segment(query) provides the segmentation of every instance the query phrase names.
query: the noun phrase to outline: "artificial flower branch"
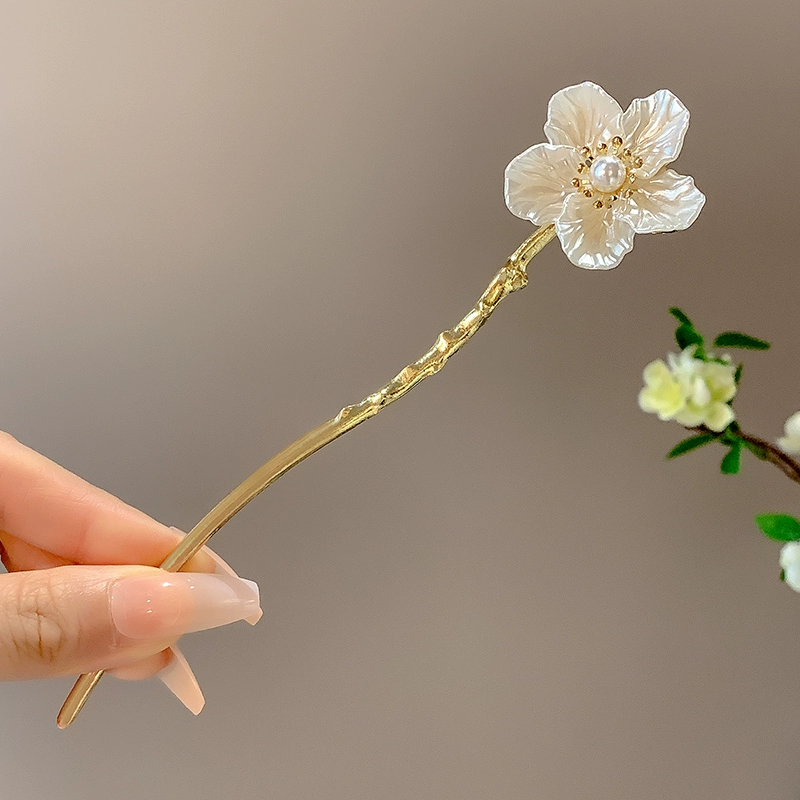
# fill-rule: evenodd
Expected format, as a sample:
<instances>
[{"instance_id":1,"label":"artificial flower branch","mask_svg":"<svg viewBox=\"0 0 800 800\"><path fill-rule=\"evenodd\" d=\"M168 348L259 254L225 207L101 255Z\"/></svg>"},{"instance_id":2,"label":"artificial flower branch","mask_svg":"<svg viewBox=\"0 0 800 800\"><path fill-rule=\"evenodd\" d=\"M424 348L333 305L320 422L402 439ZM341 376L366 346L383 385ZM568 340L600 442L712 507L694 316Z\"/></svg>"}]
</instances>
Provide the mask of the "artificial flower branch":
<instances>
[{"instance_id":1,"label":"artificial flower branch","mask_svg":"<svg viewBox=\"0 0 800 800\"><path fill-rule=\"evenodd\" d=\"M232 491L209 512L200 521L159 566L168 571L177 571L194 555L240 510L286 472L323 447L376 414L408 392L424 379L439 372L450 358L481 328L504 298L528 284L527 267L530 262L556 235L555 226L549 225L538 229L514 252L492 280L476 304L457 325L439 334L433 346L419 359L406 367L384 386L358 403L345 407L333 418L296 440L263 465ZM79 676L57 716L57 726L63 730L73 722L104 673L100 670Z\"/></svg>"},{"instance_id":2,"label":"artificial flower branch","mask_svg":"<svg viewBox=\"0 0 800 800\"><path fill-rule=\"evenodd\" d=\"M785 435L775 444L743 431L735 416L733 402L743 373L743 365L734 366L731 358L726 354L719 357L706 350L705 341L692 322L681 309L671 308L670 312L679 322L674 338L681 349L680 355L668 354L666 363L659 359L647 365L643 373L645 385L639 395L639 405L644 411L657 414L661 420L676 420L695 435L681 441L667 454L667 458L676 458L716 441L730 449L719 465L723 474L738 474L742 450L747 449L759 459L773 464L794 482L800 483L800 464L790 454L800 454L800 412L795 413L784 424ZM755 516L756 526L768 537L783 543L779 559L781 568L780 578L795 591L800 592L800 520L785 513L762 513ZM737 332L726 332L714 338L713 347L726 346L765 351L771 346L763 340Z\"/></svg>"}]
</instances>

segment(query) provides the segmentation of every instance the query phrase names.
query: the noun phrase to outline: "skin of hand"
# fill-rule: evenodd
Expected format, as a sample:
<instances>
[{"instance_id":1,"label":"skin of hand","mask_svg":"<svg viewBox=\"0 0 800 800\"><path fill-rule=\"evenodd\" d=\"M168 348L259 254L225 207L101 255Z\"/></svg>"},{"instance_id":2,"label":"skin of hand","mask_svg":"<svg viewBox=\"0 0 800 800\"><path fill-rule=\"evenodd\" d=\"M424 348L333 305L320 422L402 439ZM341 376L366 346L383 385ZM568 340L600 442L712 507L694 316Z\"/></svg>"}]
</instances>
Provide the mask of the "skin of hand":
<instances>
[{"instance_id":1,"label":"skin of hand","mask_svg":"<svg viewBox=\"0 0 800 800\"><path fill-rule=\"evenodd\" d=\"M239 577L206 547L176 574L156 568L183 536L26 447L7 434L0 432L0 555L9 574L0 576L0 680L44 678L106 669L120 678L139 680L158 673L164 682L195 714L203 707L202 694L184 658L174 645L182 634L245 619L253 623L260 617L258 586Z\"/></svg>"}]
</instances>

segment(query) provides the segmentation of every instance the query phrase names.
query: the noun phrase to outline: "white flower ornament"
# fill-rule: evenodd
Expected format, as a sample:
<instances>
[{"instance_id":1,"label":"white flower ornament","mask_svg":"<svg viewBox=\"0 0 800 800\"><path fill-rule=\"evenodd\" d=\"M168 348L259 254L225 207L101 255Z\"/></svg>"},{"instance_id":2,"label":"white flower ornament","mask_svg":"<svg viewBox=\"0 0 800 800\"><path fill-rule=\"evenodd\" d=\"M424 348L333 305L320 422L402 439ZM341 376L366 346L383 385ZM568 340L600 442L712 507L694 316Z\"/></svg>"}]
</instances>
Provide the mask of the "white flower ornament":
<instances>
[{"instance_id":1,"label":"white flower ornament","mask_svg":"<svg viewBox=\"0 0 800 800\"><path fill-rule=\"evenodd\" d=\"M784 572L784 582L794 590L800 592L800 542L792 541L787 543L782 547L779 559L779 563Z\"/></svg>"},{"instance_id":2,"label":"white flower ornament","mask_svg":"<svg viewBox=\"0 0 800 800\"><path fill-rule=\"evenodd\" d=\"M784 426L784 431L785 435L777 440L778 446L785 452L789 454L800 454L800 412L796 412L787 419Z\"/></svg>"},{"instance_id":3,"label":"white flower ornament","mask_svg":"<svg viewBox=\"0 0 800 800\"><path fill-rule=\"evenodd\" d=\"M639 395L639 406L645 412L657 414L661 420L675 419L679 423L687 427L703 425L713 431L721 432L736 418L730 403L736 393L735 366L717 361L705 361L695 357L695 346L691 345L678 355L668 354L668 364L659 359L648 364L643 373L645 384Z\"/></svg>"},{"instance_id":4,"label":"white flower ornament","mask_svg":"<svg viewBox=\"0 0 800 800\"><path fill-rule=\"evenodd\" d=\"M511 212L540 226L553 224L565 253L573 264L588 269L612 269L633 249L634 234L667 232L686 229L697 219L706 198L695 186L692 178L664 168L678 157L689 122L689 111L669 90L660 90L646 98L633 100L626 111L597 84L586 82L560 90L550 99L544 132L549 143L536 144L512 160L505 171L505 199Z\"/></svg>"}]
</instances>

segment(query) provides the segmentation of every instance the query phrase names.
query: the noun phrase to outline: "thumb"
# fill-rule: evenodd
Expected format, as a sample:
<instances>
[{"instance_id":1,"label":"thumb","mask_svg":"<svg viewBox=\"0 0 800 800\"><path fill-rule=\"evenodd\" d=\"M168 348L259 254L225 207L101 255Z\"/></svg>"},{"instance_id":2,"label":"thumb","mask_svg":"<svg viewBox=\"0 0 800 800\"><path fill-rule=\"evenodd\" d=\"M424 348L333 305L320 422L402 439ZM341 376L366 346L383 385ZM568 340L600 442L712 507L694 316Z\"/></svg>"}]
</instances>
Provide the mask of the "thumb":
<instances>
[{"instance_id":1,"label":"thumb","mask_svg":"<svg viewBox=\"0 0 800 800\"><path fill-rule=\"evenodd\" d=\"M124 666L164 650L185 633L224 625L253 615L259 608L258 586L252 582L224 575L167 572L153 567L127 566L62 566L54 568L0 575L0 680L39 678L87 672Z\"/></svg>"}]
</instances>

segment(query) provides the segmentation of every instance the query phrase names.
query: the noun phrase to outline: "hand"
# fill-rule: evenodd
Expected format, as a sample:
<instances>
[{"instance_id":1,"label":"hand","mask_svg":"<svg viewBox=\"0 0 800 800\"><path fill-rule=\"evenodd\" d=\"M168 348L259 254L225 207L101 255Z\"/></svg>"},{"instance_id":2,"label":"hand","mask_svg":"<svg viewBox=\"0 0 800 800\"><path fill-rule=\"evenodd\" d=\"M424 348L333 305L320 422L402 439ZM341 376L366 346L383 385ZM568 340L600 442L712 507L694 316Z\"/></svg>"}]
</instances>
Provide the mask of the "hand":
<instances>
[{"instance_id":1,"label":"hand","mask_svg":"<svg viewBox=\"0 0 800 800\"><path fill-rule=\"evenodd\" d=\"M245 619L253 623L261 616L257 585L241 579L206 547L178 573L168 573L156 568L183 536L71 473L5 434L0 432L0 554L9 574L0 576L0 680L43 678L105 669L124 679L141 679L157 674L195 714L203 707L202 695L187 662L173 645L182 634Z\"/></svg>"}]
</instances>

